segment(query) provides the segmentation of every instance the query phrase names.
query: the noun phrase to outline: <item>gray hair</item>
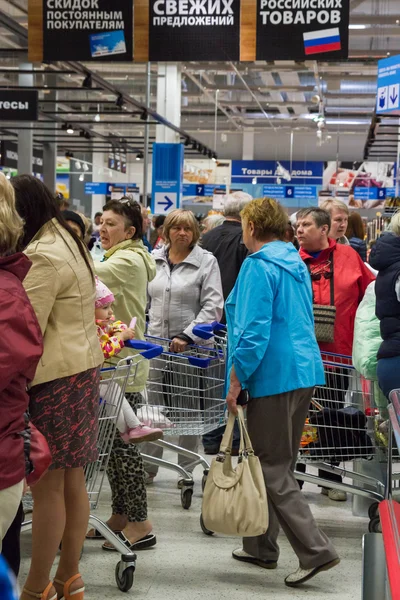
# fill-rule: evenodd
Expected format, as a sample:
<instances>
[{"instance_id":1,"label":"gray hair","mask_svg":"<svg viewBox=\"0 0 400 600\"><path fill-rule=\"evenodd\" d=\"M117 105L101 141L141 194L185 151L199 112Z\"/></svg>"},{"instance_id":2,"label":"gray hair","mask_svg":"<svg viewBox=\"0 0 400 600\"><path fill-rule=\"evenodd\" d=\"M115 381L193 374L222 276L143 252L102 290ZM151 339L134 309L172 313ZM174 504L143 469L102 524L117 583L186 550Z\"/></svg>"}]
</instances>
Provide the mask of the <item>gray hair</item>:
<instances>
[{"instance_id":1,"label":"gray hair","mask_svg":"<svg viewBox=\"0 0 400 600\"><path fill-rule=\"evenodd\" d=\"M224 212L224 216L227 218L235 218L241 220L240 214L246 205L253 200L252 196L245 192L241 191L237 191L227 195L225 203Z\"/></svg>"},{"instance_id":2,"label":"gray hair","mask_svg":"<svg viewBox=\"0 0 400 600\"><path fill-rule=\"evenodd\" d=\"M311 207L299 210L296 214L297 221L304 218L311 217L314 221L317 228L327 225L329 231L331 227L331 217L329 211L318 207Z\"/></svg>"},{"instance_id":3,"label":"gray hair","mask_svg":"<svg viewBox=\"0 0 400 600\"><path fill-rule=\"evenodd\" d=\"M225 217L223 215L219 214L208 215L203 221L202 224L204 228L208 231L219 226L220 225L225 221Z\"/></svg>"},{"instance_id":4,"label":"gray hair","mask_svg":"<svg viewBox=\"0 0 400 600\"><path fill-rule=\"evenodd\" d=\"M334 210L339 210L337 211L345 212L348 216L349 214L349 208L345 203L340 200L336 198L331 198L333 199L328 199L323 202L320 204L320 208L329 212L331 216L332 214L333 209Z\"/></svg>"}]
</instances>

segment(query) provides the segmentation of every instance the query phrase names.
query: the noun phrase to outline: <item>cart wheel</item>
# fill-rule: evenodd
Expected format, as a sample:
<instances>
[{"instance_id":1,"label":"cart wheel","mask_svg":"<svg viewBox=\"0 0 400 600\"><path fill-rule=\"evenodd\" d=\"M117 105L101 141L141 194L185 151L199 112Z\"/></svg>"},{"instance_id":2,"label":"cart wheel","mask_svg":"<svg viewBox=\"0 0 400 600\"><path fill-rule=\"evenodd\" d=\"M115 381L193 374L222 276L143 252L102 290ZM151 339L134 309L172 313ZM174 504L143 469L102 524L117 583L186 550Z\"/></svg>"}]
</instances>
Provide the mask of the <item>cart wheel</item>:
<instances>
[{"instance_id":1,"label":"cart wheel","mask_svg":"<svg viewBox=\"0 0 400 600\"><path fill-rule=\"evenodd\" d=\"M118 589L124 592L128 592L132 588L134 579L135 566L130 565L124 569L120 577L120 566L121 562L116 564L115 575L116 581Z\"/></svg>"},{"instance_id":2,"label":"cart wheel","mask_svg":"<svg viewBox=\"0 0 400 600\"><path fill-rule=\"evenodd\" d=\"M369 506L368 513L370 520L372 520L376 517L379 516L379 504L378 502L374 502Z\"/></svg>"},{"instance_id":3,"label":"cart wheel","mask_svg":"<svg viewBox=\"0 0 400 600\"><path fill-rule=\"evenodd\" d=\"M181 492L181 501L182 507L186 510L190 508L192 501L193 490L192 488L188 488L186 489L182 489Z\"/></svg>"},{"instance_id":4,"label":"cart wheel","mask_svg":"<svg viewBox=\"0 0 400 600\"><path fill-rule=\"evenodd\" d=\"M370 533L382 533L382 528L379 515L370 520L368 528Z\"/></svg>"},{"instance_id":5,"label":"cart wheel","mask_svg":"<svg viewBox=\"0 0 400 600\"><path fill-rule=\"evenodd\" d=\"M202 530L205 535L210 536L214 535L214 532L210 530L208 530L205 526L202 515L201 513L200 518L200 525Z\"/></svg>"},{"instance_id":6,"label":"cart wheel","mask_svg":"<svg viewBox=\"0 0 400 600\"><path fill-rule=\"evenodd\" d=\"M202 478L202 491L204 492L207 480L207 478L208 474L204 474Z\"/></svg>"}]
</instances>

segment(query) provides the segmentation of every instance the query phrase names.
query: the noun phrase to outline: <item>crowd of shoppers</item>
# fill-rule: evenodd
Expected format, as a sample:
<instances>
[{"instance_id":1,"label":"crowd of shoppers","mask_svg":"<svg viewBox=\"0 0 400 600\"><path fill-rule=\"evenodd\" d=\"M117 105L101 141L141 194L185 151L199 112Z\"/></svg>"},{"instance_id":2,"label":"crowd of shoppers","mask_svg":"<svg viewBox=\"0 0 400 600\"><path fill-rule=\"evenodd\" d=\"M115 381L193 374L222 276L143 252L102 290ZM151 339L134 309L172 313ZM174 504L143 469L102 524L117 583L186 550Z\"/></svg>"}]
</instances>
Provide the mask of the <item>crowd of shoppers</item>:
<instances>
[{"instance_id":1,"label":"crowd of shoppers","mask_svg":"<svg viewBox=\"0 0 400 600\"><path fill-rule=\"evenodd\" d=\"M104 360L95 325L95 275L110 299L116 319L128 325L135 316L136 328L126 338L144 339L148 309L148 335L170 339L169 351L181 354L192 344L206 344L192 332L195 324L226 320L228 333L227 408L235 414L238 396L245 387L250 396L247 412L250 437L261 463L268 495L269 527L264 536L243 539L243 546L232 553L234 559L275 570L279 558L278 533L281 525L299 559L299 568L284 580L288 586L298 586L318 573L334 567L340 561L331 542L318 527L294 476L298 448L313 392L324 408L343 408L348 381L339 366L324 375L321 357L325 352L351 356L357 310L374 275L364 263L366 256L362 219L339 200L328 200L322 207L300 210L292 222L278 202L270 199L253 200L241 191L227 197L224 214L209 216L202 233L192 212L180 209L155 219L152 237L148 210L129 198L108 201L101 213L96 213L93 234L85 216L69 209L38 180L30 176L18 176L9 183L0 173L0 267L3 333L17 341L2 348L0 396L0 545L14 520L18 537L25 464L21 433L27 426L25 414L29 404L30 420L45 435L53 458L50 468L32 489L34 501L31 566L21 599L84 599L84 584L78 568L83 539L103 539L96 529L87 530L89 511L83 467L97 458L97 423L101 366ZM157 475L157 467L148 464L146 473L139 447L116 435L107 469L112 495L111 515L107 523L133 552L157 544L148 515L146 485ZM386 396L398 384L397 367L400 362L400 218L397 214L392 223L392 231L378 240L371 254L371 265L379 271L376 286L376 312L381 324L382 343L378 355L377 378ZM143 361L126 395L128 413L144 403L144 393L158 404L165 402L165 393L152 392L159 386ZM312 304L336 307L333 342L316 342ZM331 470L318 473L325 483L321 490L332 500L346 500L346 494L334 486L342 479ZM203 437L205 451L217 452L224 428ZM93 263L88 250L89 238L98 237L105 256ZM178 445L197 454L199 442L198 436L180 436ZM190 473L195 463L187 455L178 455L178 464ZM50 571L62 540L62 549L54 581L50 581ZM128 354L121 337L118 358L109 356L110 365ZM162 458L162 448L154 445L145 450L152 457ZM14 456L12 472L3 457ZM105 541L102 548L113 551L113 545Z\"/></svg>"}]
</instances>

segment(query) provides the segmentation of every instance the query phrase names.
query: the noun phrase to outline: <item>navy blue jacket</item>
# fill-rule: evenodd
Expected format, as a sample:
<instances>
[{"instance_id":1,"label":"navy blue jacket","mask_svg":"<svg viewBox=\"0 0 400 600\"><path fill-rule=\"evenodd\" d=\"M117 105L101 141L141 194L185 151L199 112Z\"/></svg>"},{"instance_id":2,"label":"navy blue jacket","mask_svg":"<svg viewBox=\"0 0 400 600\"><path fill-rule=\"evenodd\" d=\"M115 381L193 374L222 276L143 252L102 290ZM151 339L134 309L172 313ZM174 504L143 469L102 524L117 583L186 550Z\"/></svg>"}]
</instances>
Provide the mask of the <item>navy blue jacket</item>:
<instances>
[{"instance_id":1,"label":"navy blue jacket","mask_svg":"<svg viewBox=\"0 0 400 600\"><path fill-rule=\"evenodd\" d=\"M349 239L349 244L360 256L364 263L365 262L367 261L367 245L365 241L357 237L352 237L350 238Z\"/></svg>"},{"instance_id":2,"label":"navy blue jacket","mask_svg":"<svg viewBox=\"0 0 400 600\"><path fill-rule=\"evenodd\" d=\"M380 321L381 334L383 341L378 352L378 359L391 357L400 356L400 303L397 298L395 287L397 281L400 276L400 237L390 234L386 234L379 238L371 252L370 259L370 263L373 268L379 271L376 282L376 315Z\"/></svg>"}]
</instances>

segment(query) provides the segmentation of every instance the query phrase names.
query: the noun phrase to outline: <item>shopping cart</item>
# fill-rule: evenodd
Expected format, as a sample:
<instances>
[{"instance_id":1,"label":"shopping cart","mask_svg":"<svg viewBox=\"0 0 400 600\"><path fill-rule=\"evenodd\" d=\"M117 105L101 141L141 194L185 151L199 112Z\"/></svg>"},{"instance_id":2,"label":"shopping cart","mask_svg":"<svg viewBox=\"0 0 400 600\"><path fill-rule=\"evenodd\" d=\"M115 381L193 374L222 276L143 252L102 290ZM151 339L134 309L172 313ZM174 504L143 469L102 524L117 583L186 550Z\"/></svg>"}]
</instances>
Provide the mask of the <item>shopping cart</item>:
<instances>
[{"instance_id":1,"label":"shopping cart","mask_svg":"<svg viewBox=\"0 0 400 600\"><path fill-rule=\"evenodd\" d=\"M169 352L171 340L162 338L146 337L149 342L162 346L164 353L150 361L150 371L143 404L138 407L138 416L144 423L163 428L165 438L169 436L201 436L215 429L225 422L224 380L225 374L225 362L223 353L211 347L189 346L185 352L177 354ZM185 456L191 462L185 468L175 463L147 454L142 453L143 460L147 463L175 471L180 475L181 501L183 509L190 509L194 485L192 471L195 466L202 465L203 469L202 487L204 488L210 465L201 455L164 440L149 443Z\"/></svg>"},{"instance_id":2,"label":"shopping cart","mask_svg":"<svg viewBox=\"0 0 400 600\"><path fill-rule=\"evenodd\" d=\"M91 512L97 508L102 490L109 458L116 432L116 424L125 394L126 389L134 382L139 364L143 361L152 359L161 354L164 348L148 342L138 340L126 341L124 346L133 349L138 353L121 360L113 367L102 369L101 374L99 409L98 450L98 459L94 462L87 465L85 469L85 477L90 506L89 524L99 531L108 542L112 543L120 555L120 559L115 568L115 577L118 588L122 591L129 591L133 584L137 555L128 550L123 542L105 523ZM32 520L23 522L23 530L31 528Z\"/></svg>"},{"instance_id":3,"label":"shopping cart","mask_svg":"<svg viewBox=\"0 0 400 600\"><path fill-rule=\"evenodd\" d=\"M325 373L326 386L316 386L304 429L298 462L318 467L321 471L333 473L351 479L354 483L335 482L323 477L299 472L299 466L295 474L297 479L336 489L373 500L369 510L369 528L371 532L380 531L378 504L384 500L392 484L393 477L391 467L392 460L398 458L398 454L391 451L390 436L388 432L388 418L387 407L377 407L374 382L367 381L359 376L352 365L352 358L328 353L322 353ZM350 470L349 464L367 460L376 462L378 476L374 477Z\"/></svg>"}]
</instances>

